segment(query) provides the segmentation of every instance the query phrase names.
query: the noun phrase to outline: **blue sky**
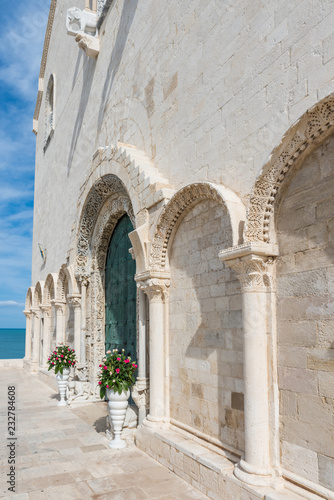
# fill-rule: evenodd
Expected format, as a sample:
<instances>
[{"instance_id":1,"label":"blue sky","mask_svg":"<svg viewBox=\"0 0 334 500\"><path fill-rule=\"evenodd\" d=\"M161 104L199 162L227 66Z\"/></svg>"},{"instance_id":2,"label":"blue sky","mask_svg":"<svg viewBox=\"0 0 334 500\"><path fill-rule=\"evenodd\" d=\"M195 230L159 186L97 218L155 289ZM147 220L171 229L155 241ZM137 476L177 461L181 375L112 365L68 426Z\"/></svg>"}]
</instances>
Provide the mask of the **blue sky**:
<instances>
[{"instance_id":1,"label":"blue sky","mask_svg":"<svg viewBox=\"0 0 334 500\"><path fill-rule=\"evenodd\" d=\"M32 131L32 123L37 93L39 71L50 2L50 0L17 0L13 9L2 10L0 30L0 238L0 328L25 328L25 318L22 313L27 290L30 285L31 272L34 173L35 137Z\"/></svg>"}]
</instances>

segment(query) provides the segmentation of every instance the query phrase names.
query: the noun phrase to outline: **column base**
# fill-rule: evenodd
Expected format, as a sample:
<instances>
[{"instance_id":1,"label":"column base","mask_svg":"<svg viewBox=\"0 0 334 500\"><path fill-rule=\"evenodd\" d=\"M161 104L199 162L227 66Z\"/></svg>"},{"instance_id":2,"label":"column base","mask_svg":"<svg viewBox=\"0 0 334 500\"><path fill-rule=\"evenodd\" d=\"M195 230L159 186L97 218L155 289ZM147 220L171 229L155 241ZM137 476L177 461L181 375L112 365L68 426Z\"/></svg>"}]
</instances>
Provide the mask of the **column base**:
<instances>
[{"instance_id":1,"label":"column base","mask_svg":"<svg viewBox=\"0 0 334 500\"><path fill-rule=\"evenodd\" d=\"M160 428L164 426L165 422L163 417L156 417L150 415L150 414L146 416L146 418L142 421L142 425L150 428L155 427L155 428L160 427Z\"/></svg>"},{"instance_id":2,"label":"column base","mask_svg":"<svg viewBox=\"0 0 334 500\"><path fill-rule=\"evenodd\" d=\"M235 477L240 480L247 484L258 486L276 486L277 484L276 478L274 478L273 473L270 469L262 469L252 465L248 463L243 460L239 460L241 461L235 466L234 473Z\"/></svg>"}]
</instances>

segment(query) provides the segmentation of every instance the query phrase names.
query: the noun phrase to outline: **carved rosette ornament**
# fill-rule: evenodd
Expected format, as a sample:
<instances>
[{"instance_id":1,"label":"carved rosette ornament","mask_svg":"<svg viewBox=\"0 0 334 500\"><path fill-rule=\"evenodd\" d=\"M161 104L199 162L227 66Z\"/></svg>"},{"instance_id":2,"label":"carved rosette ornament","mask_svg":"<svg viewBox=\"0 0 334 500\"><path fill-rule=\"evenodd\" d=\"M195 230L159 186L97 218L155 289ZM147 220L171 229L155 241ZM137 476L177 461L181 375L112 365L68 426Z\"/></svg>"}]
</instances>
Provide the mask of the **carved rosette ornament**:
<instances>
[{"instance_id":1,"label":"carved rosette ornament","mask_svg":"<svg viewBox=\"0 0 334 500\"><path fill-rule=\"evenodd\" d=\"M245 233L245 242L257 241L270 242L270 231L276 200L291 170L297 168L310 153L324 141L327 137L333 133L334 121L334 98L332 94L312 108L292 127L272 154L270 161L263 169L261 176L257 181L251 195L247 211Z\"/></svg>"}]
</instances>

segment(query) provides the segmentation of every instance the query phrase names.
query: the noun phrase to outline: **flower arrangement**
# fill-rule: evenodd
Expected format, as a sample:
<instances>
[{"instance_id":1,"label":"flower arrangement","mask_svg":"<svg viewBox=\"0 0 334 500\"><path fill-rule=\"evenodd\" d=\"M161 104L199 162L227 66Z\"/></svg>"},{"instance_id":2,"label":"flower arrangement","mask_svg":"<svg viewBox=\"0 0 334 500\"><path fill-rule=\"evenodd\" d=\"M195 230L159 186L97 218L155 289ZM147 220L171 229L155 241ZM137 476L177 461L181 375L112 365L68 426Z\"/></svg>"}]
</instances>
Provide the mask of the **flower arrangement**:
<instances>
[{"instance_id":1,"label":"flower arrangement","mask_svg":"<svg viewBox=\"0 0 334 500\"><path fill-rule=\"evenodd\" d=\"M56 347L54 351L49 356L47 363L49 366L48 371L54 368L56 375L59 371L63 375L63 368L70 368L76 364L76 357L74 349L70 348L71 347L67 345L62 343Z\"/></svg>"},{"instance_id":2,"label":"flower arrangement","mask_svg":"<svg viewBox=\"0 0 334 500\"><path fill-rule=\"evenodd\" d=\"M107 351L106 355L103 359L103 364L100 364L101 371L99 375L100 395L101 399L105 398L106 389L112 389L120 394L121 394L124 389L126 391L135 384L135 380L134 373L137 368L137 364L131 360L131 357L125 356L123 348L120 354L117 348L112 351Z\"/></svg>"}]
</instances>

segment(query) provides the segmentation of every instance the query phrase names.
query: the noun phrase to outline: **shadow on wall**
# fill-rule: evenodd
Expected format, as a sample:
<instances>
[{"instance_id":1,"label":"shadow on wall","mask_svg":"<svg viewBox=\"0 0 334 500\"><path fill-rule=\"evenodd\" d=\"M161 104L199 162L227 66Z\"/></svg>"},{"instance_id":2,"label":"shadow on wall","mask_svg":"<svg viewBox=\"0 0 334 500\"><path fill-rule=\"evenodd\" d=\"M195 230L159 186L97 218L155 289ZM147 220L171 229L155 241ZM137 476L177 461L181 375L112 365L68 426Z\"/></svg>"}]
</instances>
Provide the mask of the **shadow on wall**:
<instances>
[{"instance_id":1,"label":"shadow on wall","mask_svg":"<svg viewBox=\"0 0 334 500\"><path fill-rule=\"evenodd\" d=\"M115 43L111 55L102 93L100 107L98 117L98 129L100 132L103 121L107 105L113 84L119 68L125 47L128 36L135 14L137 8L138 0L126 0L123 4L122 14L120 18L118 30Z\"/></svg>"},{"instance_id":2,"label":"shadow on wall","mask_svg":"<svg viewBox=\"0 0 334 500\"><path fill-rule=\"evenodd\" d=\"M242 353L242 319L240 286L234 272L223 264L218 257L218 251L231 245L232 240L227 209L210 201L204 201L199 203L187 213L178 228L172 243L170 262L171 272L170 335L171 417L219 440L222 444L229 445L241 451L244 447L243 376Z\"/></svg>"},{"instance_id":3,"label":"shadow on wall","mask_svg":"<svg viewBox=\"0 0 334 500\"><path fill-rule=\"evenodd\" d=\"M91 150L91 137L85 132L83 123L86 109L90 94L94 76L97 61L85 56L86 60L83 66L83 85L79 102L77 116L75 121L69 155L67 169L67 174L69 176L72 165L75 152L78 158L85 156L87 151ZM79 66L80 60L83 56L80 49L76 65L75 74L76 75ZM78 142L80 134L82 135L81 144L81 148L77 151Z\"/></svg>"}]
</instances>

